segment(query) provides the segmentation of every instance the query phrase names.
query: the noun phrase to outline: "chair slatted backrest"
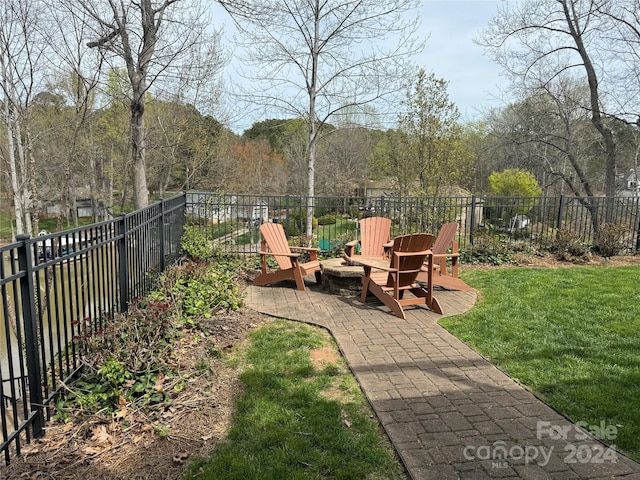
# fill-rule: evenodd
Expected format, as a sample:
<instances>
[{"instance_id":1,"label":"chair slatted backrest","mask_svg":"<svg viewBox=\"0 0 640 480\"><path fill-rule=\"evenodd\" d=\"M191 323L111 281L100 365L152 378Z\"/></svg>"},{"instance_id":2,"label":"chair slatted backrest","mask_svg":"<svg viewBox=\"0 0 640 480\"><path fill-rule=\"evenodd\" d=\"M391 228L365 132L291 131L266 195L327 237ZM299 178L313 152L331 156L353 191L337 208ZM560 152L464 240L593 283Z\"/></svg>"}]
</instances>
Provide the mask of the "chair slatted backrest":
<instances>
[{"instance_id":1,"label":"chair slatted backrest","mask_svg":"<svg viewBox=\"0 0 640 480\"><path fill-rule=\"evenodd\" d=\"M384 244L389 242L390 238L391 220L384 217L369 217L360 220L360 237L361 255L369 257L384 257Z\"/></svg>"},{"instance_id":2,"label":"chair slatted backrest","mask_svg":"<svg viewBox=\"0 0 640 480\"><path fill-rule=\"evenodd\" d=\"M393 251L390 267L401 271L398 282L398 286L402 287L410 285L414 283L418 274L419 274L426 257L425 251L429 250L433 246L436 239L435 235L420 233L401 236L394 238ZM393 281L394 275L389 274L387 281L387 286L393 286ZM397 252L407 253L416 252L416 255L400 256L393 255Z\"/></svg>"},{"instance_id":3,"label":"chair slatted backrest","mask_svg":"<svg viewBox=\"0 0 640 480\"><path fill-rule=\"evenodd\" d=\"M447 223L442 225L432 249L434 255L442 255L446 253L452 244L458 231L459 226L457 222L453 222L451 223Z\"/></svg>"},{"instance_id":4,"label":"chair slatted backrest","mask_svg":"<svg viewBox=\"0 0 640 480\"><path fill-rule=\"evenodd\" d=\"M278 223L265 223L260 226L260 231L264 239L263 242L263 247L265 244L274 255L280 269L288 269L292 267L291 258L287 256L277 255L277 253L286 254L291 254L291 250L289 245L282 225Z\"/></svg>"}]
</instances>

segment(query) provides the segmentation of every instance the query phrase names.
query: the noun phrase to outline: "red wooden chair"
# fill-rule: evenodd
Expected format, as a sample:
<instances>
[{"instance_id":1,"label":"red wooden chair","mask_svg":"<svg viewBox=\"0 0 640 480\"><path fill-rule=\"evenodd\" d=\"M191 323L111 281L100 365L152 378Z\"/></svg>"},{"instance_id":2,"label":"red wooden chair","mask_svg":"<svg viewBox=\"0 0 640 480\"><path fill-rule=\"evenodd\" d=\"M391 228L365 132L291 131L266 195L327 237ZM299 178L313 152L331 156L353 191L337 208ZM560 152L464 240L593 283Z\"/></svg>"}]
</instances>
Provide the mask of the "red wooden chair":
<instances>
[{"instance_id":1,"label":"red wooden chair","mask_svg":"<svg viewBox=\"0 0 640 480\"><path fill-rule=\"evenodd\" d=\"M471 289L464 281L458 278L459 256L458 242L455 239L459 226L457 222L450 222L442 225L435 242L431 249L433 253L433 267L432 278L433 284L452 290L456 290L467 291ZM425 263L423 266L423 271L418 277L419 281L428 281L428 272L429 266ZM451 266L449 270L447 263L450 258Z\"/></svg>"},{"instance_id":2,"label":"red wooden chair","mask_svg":"<svg viewBox=\"0 0 640 480\"><path fill-rule=\"evenodd\" d=\"M367 257L378 257L383 258L385 255L385 248L388 248L388 244L390 240L391 222L390 218L380 217L368 217L359 221L360 231L360 240L348 242L345 246L345 255L350 258L354 255L355 246L360 245L360 256Z\"/></svg>"},{"instance_id":3,"label":"red wooden chair","mask_svg":"<svg viewBox=\"0 0 640 480\"><path fill-rule=\"evenodd\" d=\"M317 283L321 283L321 274L319 261L317 257L319 249L304 247L291 247L288 243L282 224L272 223L265 223L260 226L260 231L263 237L260 254L261 258L261 274L254 280L253 285L260 286L294 278L298 290L306 290L303 277L314 272ZM267 261L268 256L273 256L278 264L279 270L268 272ZM311 260L305 263L300 263L298 258L301 253L292 253L292 249L307 252Z\"/></svg>"},{"instance_id":4,"label":"red wooden chair","mask_svg":"<svg viewBox=\"0 0 640 480\"><path fill-rule=\"evenodd\" d=\"M417 282L417 276L422 270L422 266L426 259L432 258L430 249L437 238L430 234L412 234L394 238L390 264L388 268L361 258L357 261L364 267L363 286L360 301L366 302L367 294L371 292L390 309L397 316L404 319L406 318L403 307L410 305L425 305L437 313L442 314L443 310L438 302L433 296L432 285L428 284L426 288ZM403 296L407 292L414 295L409 297ZM374 269L382 273L373 272Z\"/></svg>"}]
</instances>

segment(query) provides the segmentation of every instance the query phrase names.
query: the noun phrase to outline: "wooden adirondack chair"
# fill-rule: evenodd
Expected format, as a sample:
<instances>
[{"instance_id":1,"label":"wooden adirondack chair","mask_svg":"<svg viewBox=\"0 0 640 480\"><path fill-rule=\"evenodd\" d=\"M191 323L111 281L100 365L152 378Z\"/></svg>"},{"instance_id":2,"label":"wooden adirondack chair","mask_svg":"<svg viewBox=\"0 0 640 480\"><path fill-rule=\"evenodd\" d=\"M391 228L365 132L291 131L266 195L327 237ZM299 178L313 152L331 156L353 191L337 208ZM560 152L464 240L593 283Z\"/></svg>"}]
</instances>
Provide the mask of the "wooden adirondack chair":
<instances>
[{"instance_id":1,"label":"wooden adirondack chair","mask_svg":"<svg viewBox=\"0 0 640 480\"><path fill-rule=\"evenodd\" d=\"M360 255L366 257L376 257L383 258L385 255L385 246L387 246L390 240L391 219L383 217L369 217L360 220L360 240L348 242L345 246L345 255L349 258L353 256L355 247L360 244Z\"/></svg>"},{"instance_id":2,"label":"wooden adirondack chair","mask_svg":"<svg viewBox=\"0 0 640 480\"><path fill-rule=\"evenodd\" d=\"M319 261L317 257L318 248L296 247L289 246L282 224L272 223L265 223L260 226L260 231L263 237L260 254L261 258L261 274L254 280L253 285L260 286L269 284L289 279L294 279L298 290L306 290L303 277L314 272L317 283L321 283L321 274ZM267 256L273 256L278 264L279 270L269 272L267 266ZM292 253L292 249L308 252L311 260L305 263L300 263L298 259L301 253Z\"/></svg>"},{"instance_id":3,"label":"wooden adirondack chair","mask_svg":"<svg viewBox=\"0 0 640 480\"><path fill-rule=\"evenodd\" d=\"M398 237L394 239L389 268L385 268L363 259L359 259L359 263L364 267L363 286L360 301L366 302L367 294L370 292L391 309L396 316L405 319L404 306L413 305L425 305L437 313L442 314L443 310L438 302L433 296L432 285L428 284L426 289L417 282L417 276L421 271L425 258L432 266L432 258L430 248L435 243L436 237L430 234L413 234ZM413 297L404 298L405 291L412 293ZM382 271L382 273L372 273L374 269Z\"/></svg>"},{"instance_id":4,"label":"wooden adirondack chair","mask_svg":"<svg viewBox=\"0 0 640 480\"><path fill-rule=\"evenodd\" d=\"M432 281L434 285L438 285L451 290L456 290L467 291L472 289L465 282L458 278L459 254L458 243L455 239L459 226L457 222L443 224L439 232L435 242L431 249L433 254L433 262ZM428 273L429 266L425 263L418 277L419 281L429 282ZM447 266L447 259L451 258L451 267L450 272Z\"/></svg>"}]
</instances>

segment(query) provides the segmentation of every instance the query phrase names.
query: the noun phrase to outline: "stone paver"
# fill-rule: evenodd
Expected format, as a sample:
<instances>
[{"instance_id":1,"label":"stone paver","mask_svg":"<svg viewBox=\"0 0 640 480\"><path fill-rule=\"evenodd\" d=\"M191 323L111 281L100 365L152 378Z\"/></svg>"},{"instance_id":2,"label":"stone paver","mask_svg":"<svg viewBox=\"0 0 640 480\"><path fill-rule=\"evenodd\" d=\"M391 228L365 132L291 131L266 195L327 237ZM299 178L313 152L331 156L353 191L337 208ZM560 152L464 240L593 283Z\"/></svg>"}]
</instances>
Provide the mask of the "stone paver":
<instances>
[{"instance_id":1,"label":"stone paver","mask_svg":"<svg viewBox=\"0 0 640 480\"><path fill-rule=\"evenodd\" d=\"M442 317L422 307L405 308L407 319L403 320L392 315L387 308L373 299L364 304L356 298L326 294L315 284L301 292L284 282L276 286L248 287L246 301L248 307L265 314L322 326L330 331L413 480L439 479L574 479L623 478L627 480L640 480L640 464L598 442L522 387L436 323ZM437 291L436 295L448 316L463 313L476 304L475 292Z\"/></svg>"}]
</instances>

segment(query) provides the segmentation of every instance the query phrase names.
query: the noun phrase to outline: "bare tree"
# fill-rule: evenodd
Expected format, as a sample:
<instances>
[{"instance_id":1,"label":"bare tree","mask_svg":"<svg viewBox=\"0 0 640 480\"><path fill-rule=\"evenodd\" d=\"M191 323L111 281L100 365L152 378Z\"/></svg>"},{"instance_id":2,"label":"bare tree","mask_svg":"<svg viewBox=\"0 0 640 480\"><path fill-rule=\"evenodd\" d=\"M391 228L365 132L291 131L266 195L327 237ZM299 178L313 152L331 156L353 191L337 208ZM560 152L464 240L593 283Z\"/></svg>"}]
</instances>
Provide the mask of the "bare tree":
<instances>
[{"instance_id":1,"label":"bare tree","mask_svg":"<svg viewBox=\"0 0 640 480\"><path fill-rule=\"evenodd\" d=\"M638 101L640 94L640 0L601 0L594 5L599 14L608 22L608 28L602 29L602 38L601 43L608 54L606 60L607 69L602 69L607 83L611 84L610 93L610 100L612 104L613 114L622 121L636 123L640 117L640 105Z\"/></svg>"},{"instance_id":2,"label":"bare tree","mask_svg":"<svg viewBox=\"0 0 640 480\"><path fill-rule=\"evenodd\" d=\"M320 162L318 170L318 186L322 194L334 196L346 197L353 196L360 189L366 186L366 182L369 180L368 161L375 147L371 133L368 129L356 126L346 126L339 129L327 137L323 154L319 156Z\"/></svg>"},{"instance_id":3,"label":"bare tree","mask_svg":"<svg viewBox=\"0 0 640 480\"><path fill-rule=\"evenodd\" d=\"M31 233L38 228L38 204L35 167L30 117L31 104L42 80L43 64L43 56L46 49L46 43L40 34L37 22L40 16L41 3L27 0L6 0L0 7L0 86L2 93L2 111L0 115L4 121L7 142L6 148L0 151L7 168L13 194L17 233Z\"/></svg>"},{"instance_id":4,"label":"bare tree","mask_svg":"<svg viewBox=\"0 0 640 480\"><path fill-rule=\"evenodd\" d=\"M172 91L186 91L186 85L198 85L197 94L204 84L203 79L215 74L224 60L218 50L218 33L211 31L207 5L195 0L142 0L138 1L94 0L64 0L75 4L79 4L90 19L88 23L94 37L86 45L100 50L114 67L124 62L126 74L131 87L130 110L134 201L137 208L147 206L149 194L146 176L146 150L145 117L146 94L153 85L156 90L156 96L162 96L162 88Z\"/></svg>"},{"instance_id":5,"label":"bare tree","mask_svg":"<svg viewBox=\"0 0 640 480\"><path fill-rule=\"evenodd\" d=\"M244 38L239 43L246 53L247 66L256 67L251 73L243 72L253 87L252 102L267 109L278 108L287 115L305 119L307 126L307 142L305 155L307 162L307 193L311 204L315 192L316 150L319 140L324 132L323 125L344 111L353 112L354 107L378 104L399 92L398 82L408 75L411 65L407 60L422 47L416 36L417 20L410 20L409 13L419 2L412 0L283 0L279 1L259 0L250 2L225 0L220 2L234 18ZM312 238L313 207L312 203L306 216L306 236Z\"/></svg>"},{"instance_id":6,"label":"bare tree","mask_svg":"<svg viewBox=\"0 0 640 480\"><path fill-rule=\"evenodd\" d=\"M608 25L597 7L599 2L576 0L525 0L521 2L505 2L482 35L480 42L514 80L518 87L529 94L536 90L548 88L548 85L574 72L580 72L584 81L589 87L589 102L583 106L590 114L590 119L600 136L604 158L605 179L604 184L605 194L609 197L615 196L617 154L616 141L603 108L603 94L599 80L602 70L594 60L603 54L599 42Z\"/></svg>"},{"instance_id":7,"label":"bare tree","mask_svg":"<svg viewBox=\"0 0 640 480\"><path fill-rule=\"evenodd\" d=\"M62 215L71 210L74 226L78 226L76 189L80 171L83 178L88 178L90 184L86 185L91 199L93 220L98 221L98 204L101 196L104 204L108 204L106 197L112 193L100 194L97 161L99 157L95 151L87 151L86 147L93 142L87 141L90 130L91 117L96 108L96 90L102 73L102 57L91 51L83 42L86 32L87 17L85 12L70 9L68 4L55 2L48 5L47 15L51 21L44 33L48 38L52 51L49 61L49 66L57 78L53 86L65 99L72 109L72 117L68 124L64 124L64 131L54 131L49 134L65 138L65 142L60 142L60 147L64 150L62 161L58 168L62 174L62 184L57 186L60 193L60 208L58 228L62 227Z\"/></svg>"}]
</instances>

